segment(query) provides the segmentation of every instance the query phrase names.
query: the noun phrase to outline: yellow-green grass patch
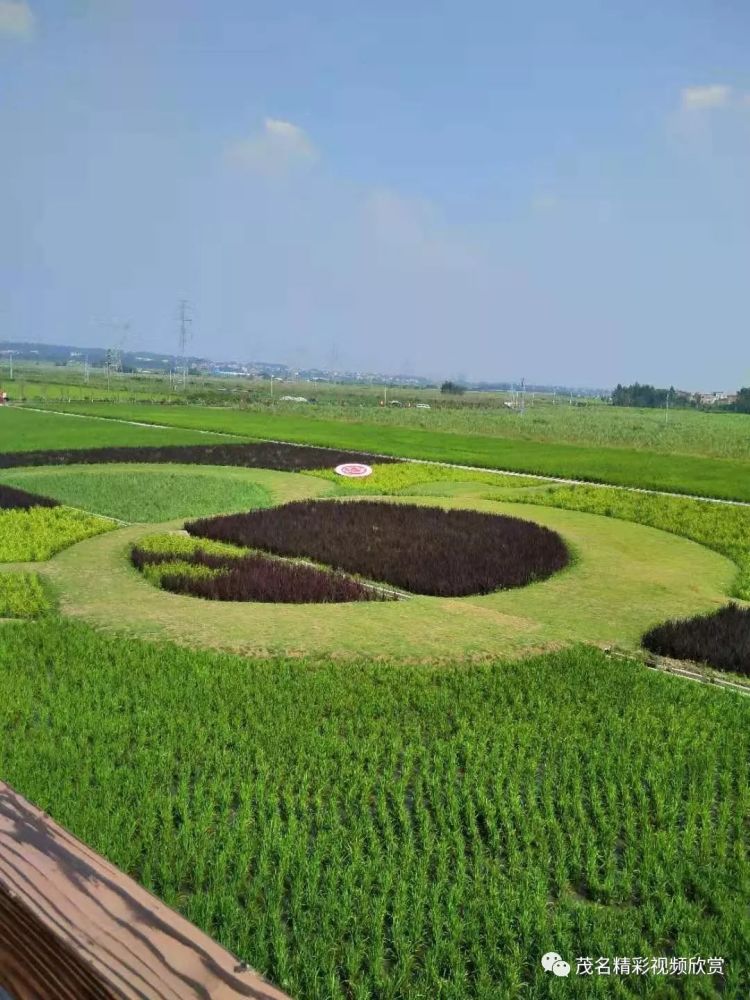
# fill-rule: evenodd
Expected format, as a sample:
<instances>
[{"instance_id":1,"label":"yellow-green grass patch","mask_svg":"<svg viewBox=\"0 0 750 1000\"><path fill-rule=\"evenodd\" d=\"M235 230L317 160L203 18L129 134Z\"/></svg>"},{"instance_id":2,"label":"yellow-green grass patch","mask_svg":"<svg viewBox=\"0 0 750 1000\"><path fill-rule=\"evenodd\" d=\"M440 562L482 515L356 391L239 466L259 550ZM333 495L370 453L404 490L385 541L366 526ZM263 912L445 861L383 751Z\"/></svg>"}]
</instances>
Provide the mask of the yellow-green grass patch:
<instances>
[{"instance_id":1,"label":"yellow-green grass patch","mask_svg":"<svg viewBox=\"0 0 750 1000\"><path fill-rule=\"evenodd\" d=\"M112 530L117 525L112 521L77 510L62 507L34 507L27 509L11 509L0 511L0 562L32 562L46 560L59 551L81 540Z\"/></svg>"},{"instance_id":2,"label":"yellow-green grass patch","mask_svg":"<svg viewBox=\"0 0 750 1000\"><path fill-rule=\"evenodd\" d=\"M359 478L349 478L339 475L332 469L316 470L310 474L336 483L340 495L357 494L395 495L423 491L440 496L442 487L466 484L469 490L476 492L479 485L514 489L539 485L539 480L533 478L425 463L404 462L396 463L373 464L371 476Z\"/></svg>"},{"instance_id":3,"label":"yellow-green grass patch","mask_svg":"<svg viewBox=\"0 0 750 1000\"><path fill-rule=\"evenodd\" d=\"M51 605L40 578L36 573L22 572L0 572L0 618L28 618L35 617L50 609Z\"/></svg>"}]
</instances>

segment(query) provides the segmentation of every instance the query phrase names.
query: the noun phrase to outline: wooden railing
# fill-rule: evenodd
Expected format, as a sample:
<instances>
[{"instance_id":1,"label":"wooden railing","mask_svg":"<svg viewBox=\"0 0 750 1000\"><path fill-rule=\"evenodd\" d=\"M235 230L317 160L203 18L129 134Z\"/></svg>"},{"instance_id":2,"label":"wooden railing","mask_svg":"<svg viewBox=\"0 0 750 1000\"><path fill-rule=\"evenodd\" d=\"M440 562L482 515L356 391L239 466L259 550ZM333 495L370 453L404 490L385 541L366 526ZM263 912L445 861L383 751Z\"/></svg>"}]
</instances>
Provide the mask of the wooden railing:
<instances>
[{"instance_id":1,"label":"wooden railing","mask_svg":"<svg viewBox=\"0 0 750 1000\"><path fill-rule=\"evenodd\" d=\"M0 782L0 998L4 991L14 1000L211 1000L290 1000L286 995L73 836L4 783Z\"/></svg>"}]
</instances>

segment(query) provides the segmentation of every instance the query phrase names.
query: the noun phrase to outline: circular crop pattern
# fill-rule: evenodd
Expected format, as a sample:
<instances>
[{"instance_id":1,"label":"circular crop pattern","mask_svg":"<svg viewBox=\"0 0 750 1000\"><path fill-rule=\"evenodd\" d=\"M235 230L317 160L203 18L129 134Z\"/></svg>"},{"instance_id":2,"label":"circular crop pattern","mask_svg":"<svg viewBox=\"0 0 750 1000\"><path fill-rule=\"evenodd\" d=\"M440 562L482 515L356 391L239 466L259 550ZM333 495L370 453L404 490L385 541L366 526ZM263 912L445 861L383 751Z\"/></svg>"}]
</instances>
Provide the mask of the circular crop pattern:
<instances>
[{"instance_id":1,"label":"circular crop pattern","mask_svg":"<svg viewBox=\"0 0 750 1000\"><path fill-rule=\"evenodd\" d=\"M496 590L514 588L545 579L568 564L570 555L558 533L524 519L465 510L365 501L302 501L269 509L192 521L185 526L190 535L287 556L305 557L328 566L420 594L447 597L489 593Z\"/></svg>"}]
</instances>

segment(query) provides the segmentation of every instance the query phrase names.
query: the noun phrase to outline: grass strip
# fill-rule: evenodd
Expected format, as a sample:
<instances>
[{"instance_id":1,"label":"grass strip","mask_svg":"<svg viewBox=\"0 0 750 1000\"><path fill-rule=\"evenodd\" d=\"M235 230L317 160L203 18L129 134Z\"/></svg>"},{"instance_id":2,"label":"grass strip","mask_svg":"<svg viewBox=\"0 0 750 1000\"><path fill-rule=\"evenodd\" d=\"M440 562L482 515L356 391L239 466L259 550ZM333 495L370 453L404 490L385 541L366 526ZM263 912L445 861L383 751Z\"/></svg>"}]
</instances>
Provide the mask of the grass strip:
<instances>
[{"instance_id":1,"label":"grass strip","mask_svg":"<svg viewBox=\"0 0 750 1000\"><path fill-rule=\"evenodd\" d=\"M750 601L750 509L716 504L689 498L657 496L589 486L560 486L516 495L515 502L575 510L636 522L688 538L715 550L733 560L740 569L733 587L732 596Z\"/></svg>"}]
</instances>

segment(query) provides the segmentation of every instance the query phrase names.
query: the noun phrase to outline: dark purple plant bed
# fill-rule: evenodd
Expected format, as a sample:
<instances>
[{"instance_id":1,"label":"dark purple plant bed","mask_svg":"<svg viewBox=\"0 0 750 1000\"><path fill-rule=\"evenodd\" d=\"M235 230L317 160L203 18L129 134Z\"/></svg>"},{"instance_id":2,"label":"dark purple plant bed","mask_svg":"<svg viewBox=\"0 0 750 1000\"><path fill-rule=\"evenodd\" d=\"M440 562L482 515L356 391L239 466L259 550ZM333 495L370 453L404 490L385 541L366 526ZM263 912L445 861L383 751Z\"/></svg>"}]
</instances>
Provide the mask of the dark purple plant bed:
<instances>
[{"instance_id":1,"label":"dark purple plant bed","mask_svg":"<svg viewBox=\"0 0 750 1000\"><path fill-rule=\"evenodd\" d=\"M53 507L61 505L56 500L46 497L33 494L23 490L8 486L0 485L0 509L29 509L33 507Z\"/></svg>"},{"instance_id":2,"label":"dark purple plant bed","mask_svg":"<svg viewBox=\"0 0 750 1000\"><path fill-rule=\"evenodd\" d=\"M272 469L280 471L301 471L332 467L346 462L389 463L401 461L396 458L383 457L349 451L266 442L243 444L225 444L135 447L130 446L0 453L0 468L54 465L117 463L170 463L223 465Z\"/></svg>"},{"instance_id":3,"label":"dark purple plant bed","mask_svg":"<svg viewBox=\"0 0 750 1000\"><path fill-rule=\"evenodd\" d=\"M199 550L191 554L179 556L179 561L220 570L219 575L211 577L194 576L184 571L169 572L168 567L161 577L161 587L170 592L194 596L210 600L279 603L337 603L357 601L378 601L395 599L390 595L366 586L343 574L255 554L235 557L209 554ZM174 554L147 552L135 546L131 551L131 561L139 570L148 564L168 564L176 559Z\"/></svg>"},{"instance_id":4,"label":"dark purple plant bed","mask_svg":"<svg viewBox=\"0 0 750 1000\"><path fill-rule=\"evenodd\" d=\"M570 556L558 533L523 519L470 511L368 501L302 501L260 511L197 520L184 525L191 535L269 551L279 555L303 556L338 569L417 593L436 596L464 596L517 587L547 578L568 564Z\"/></svg>"},{"instance_id":5,"label":"dark purple plant bed","mask_svg":"<svg viewBox=\"0 0 750 1000\"><path fill-rule=\"evenodd\" d=\"M744 608L732 603L714 612L682 620L672 620L654 628L643 636L642 645L652 652L663 656L707 664L719 670L750 676L750 608Z\"/></svg>"}]
</instances>

